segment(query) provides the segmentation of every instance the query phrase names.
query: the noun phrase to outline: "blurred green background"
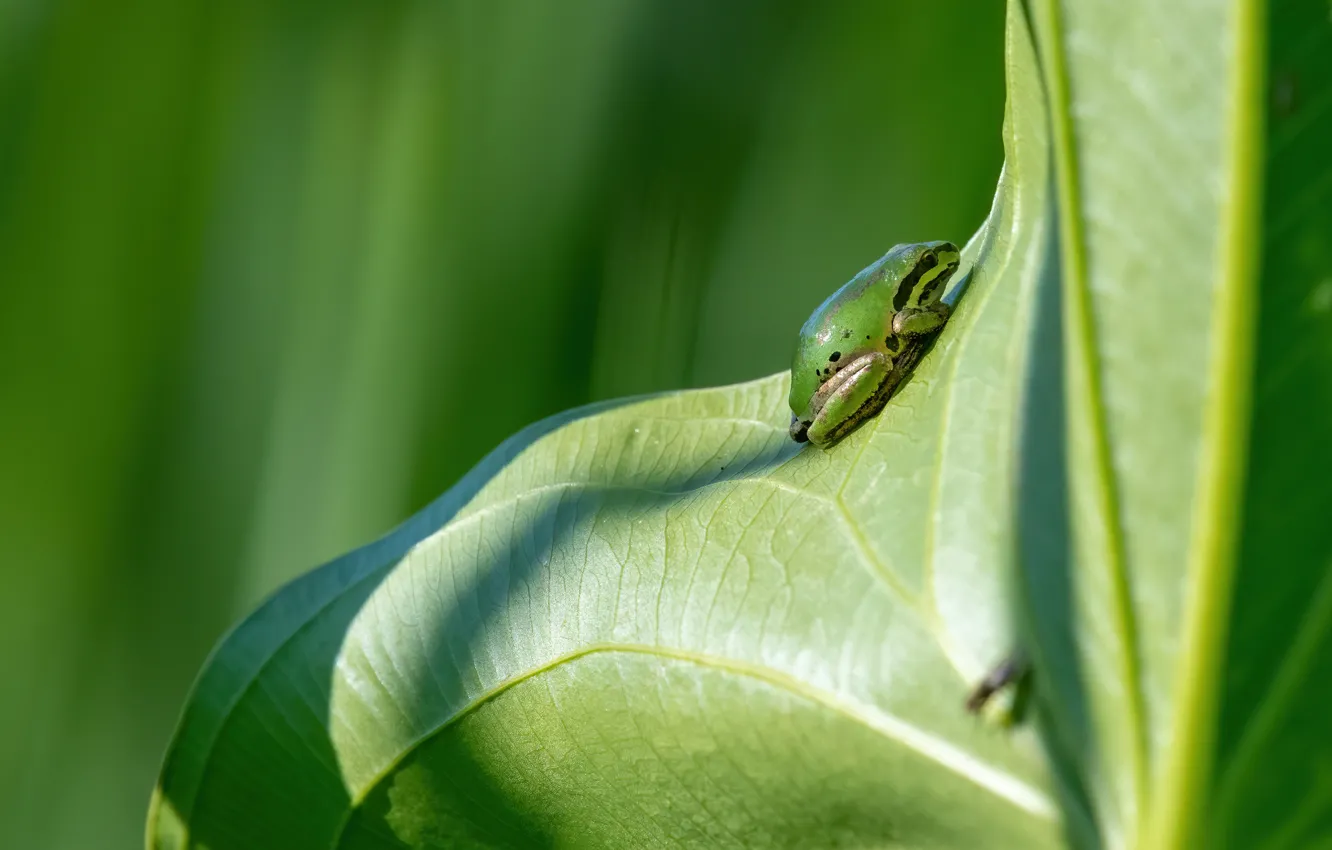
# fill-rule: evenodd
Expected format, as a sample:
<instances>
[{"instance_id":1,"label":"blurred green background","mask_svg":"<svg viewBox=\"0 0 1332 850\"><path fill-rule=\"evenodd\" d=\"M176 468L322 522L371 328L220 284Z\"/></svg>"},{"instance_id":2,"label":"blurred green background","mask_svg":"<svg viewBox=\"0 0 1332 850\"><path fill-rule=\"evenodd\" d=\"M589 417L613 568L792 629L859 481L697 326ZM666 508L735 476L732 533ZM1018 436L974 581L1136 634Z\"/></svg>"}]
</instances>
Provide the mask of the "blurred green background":
<instances>
[{"instance_id":1,"label":"blurred green background","mask_svg":"<svg viewBox=\"0 0 1332 850\"><path fill-rule=\"evenodd\" d=\"M280 583L385 531L441 493L502 438L540 417L598 398L751 379L786 368L795 330L818 301L897 241L967 238L985 216L1001 163L1003 2L710 0L375 0L195 0L0 0L0 663L0 844L26 848L137 848L157 764L193 676L219 634Z\"/></svg>"}]
</instances>

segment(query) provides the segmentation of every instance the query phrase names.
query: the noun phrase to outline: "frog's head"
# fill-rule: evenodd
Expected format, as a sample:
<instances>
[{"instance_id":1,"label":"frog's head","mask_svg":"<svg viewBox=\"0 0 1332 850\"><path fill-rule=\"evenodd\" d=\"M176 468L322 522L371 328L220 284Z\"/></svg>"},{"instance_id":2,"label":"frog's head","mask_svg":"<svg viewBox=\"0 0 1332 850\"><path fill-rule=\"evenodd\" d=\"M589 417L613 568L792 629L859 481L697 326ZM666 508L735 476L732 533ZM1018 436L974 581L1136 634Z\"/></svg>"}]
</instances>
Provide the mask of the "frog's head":
<instances>
[{"instance_id":1,"label":"frog's head","mask_svg":"<svg viewBox=\"0 0 1332 850\"><path fill-rule=\"evenodd\" d=\"M894 257L900 276L900 281L894 294L893 309L899 310L926 306L939 301L944 294L946 285L960 265L960 251L955 244L945 241L928 242L897 246L888 255Z\"/></svg>"}]
</instances>

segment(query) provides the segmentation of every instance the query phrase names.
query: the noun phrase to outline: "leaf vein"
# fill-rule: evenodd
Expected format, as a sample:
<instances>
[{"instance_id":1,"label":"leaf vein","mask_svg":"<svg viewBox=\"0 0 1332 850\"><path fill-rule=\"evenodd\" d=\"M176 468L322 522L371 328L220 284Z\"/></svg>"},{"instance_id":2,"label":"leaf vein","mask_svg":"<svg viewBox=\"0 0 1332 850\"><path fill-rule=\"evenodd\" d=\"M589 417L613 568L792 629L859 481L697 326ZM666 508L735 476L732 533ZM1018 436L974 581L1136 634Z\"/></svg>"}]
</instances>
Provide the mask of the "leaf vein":
<instances>
[{"instance_id":1,"label":"leaf vein","mask_svg":"<svg viewBox=\"0 0 1332 850\"><path fill-rule=\"evenodd\" d=\"M947 741L874 707L813 686L785 672L762 665L680 649L628 643L601 643L590 645L554 658L530 670L499 683L443 719L435 728L407 743L402 752L359 789L352 789L351 809L359 807L374 789L413 751L467 716L481 706L520 684L579 659L601 653L641 654L677 661L757 680L865 726L1035 817L1051 821L1057 818L1057 807L1046 795L1017 777L978 759Z\"/></svg>"}]
</instances>

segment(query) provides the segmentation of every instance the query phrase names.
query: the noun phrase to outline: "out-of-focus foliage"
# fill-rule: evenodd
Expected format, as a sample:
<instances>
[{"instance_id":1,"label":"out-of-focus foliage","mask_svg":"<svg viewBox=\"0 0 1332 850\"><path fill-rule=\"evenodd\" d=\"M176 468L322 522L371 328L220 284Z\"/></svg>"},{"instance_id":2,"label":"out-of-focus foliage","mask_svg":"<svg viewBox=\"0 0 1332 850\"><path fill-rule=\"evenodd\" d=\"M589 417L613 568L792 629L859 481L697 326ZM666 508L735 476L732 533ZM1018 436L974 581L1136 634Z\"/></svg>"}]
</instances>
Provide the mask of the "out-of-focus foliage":
<instances>
[{"instance_id":1,"label":"out-of-focus foliage","mask_svg":"<svg viewBox=\"0 0 1332 850\"><path fill-rule=\"evenodd\" d=\"M13 847L124 848L140 846L143 808L176 712L205 653L225 627L280 582L385 530L442 491L505 436L535 419L595 398L753 378L784 366L794 330L816 301L896 241L967 237L985 216L1000 164L1001 2L577 2L236 2L11 0L0 5L0 571L0 670L6 681L0 712L0 828Z\"/></svg>"}]
</instances>

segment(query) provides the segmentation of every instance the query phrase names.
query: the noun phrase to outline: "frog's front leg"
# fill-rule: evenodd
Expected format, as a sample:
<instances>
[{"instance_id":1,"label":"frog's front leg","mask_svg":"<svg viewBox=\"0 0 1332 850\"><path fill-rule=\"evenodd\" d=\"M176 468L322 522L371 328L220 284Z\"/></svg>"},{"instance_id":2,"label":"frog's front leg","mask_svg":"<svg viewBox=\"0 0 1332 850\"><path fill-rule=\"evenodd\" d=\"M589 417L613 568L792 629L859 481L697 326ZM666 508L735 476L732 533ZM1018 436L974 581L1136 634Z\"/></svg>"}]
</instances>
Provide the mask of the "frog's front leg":
<instances>
[{"instance_id":1,"label":"frog's front leg","mask_svg":"<svg viewBox=\"0 0 1332 850\"><path fill-rule=\"evenodd\" d=\"M880 391L893 375L894 361L888 354L874 350L857 358L844 366L820 388L817 395L824 397L817 413L807 427L807 440L819 446L831 445L881 410L886 399Z\"/></svg>"},{"instance_id":2,"label":"frog's front leg","mask_svg":"<svg viewBox=\"0 0 1332 850\"><path fill-rule=\"evenodd\" d=\"M895 313L892 320L892 329L895 334L906 336L915 336L931 332L941 327L947 320L951 312L949 305L940 301L919 307L905 308Z\"/></svg>"}]
</instances>

